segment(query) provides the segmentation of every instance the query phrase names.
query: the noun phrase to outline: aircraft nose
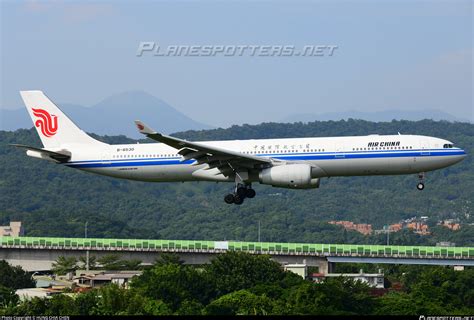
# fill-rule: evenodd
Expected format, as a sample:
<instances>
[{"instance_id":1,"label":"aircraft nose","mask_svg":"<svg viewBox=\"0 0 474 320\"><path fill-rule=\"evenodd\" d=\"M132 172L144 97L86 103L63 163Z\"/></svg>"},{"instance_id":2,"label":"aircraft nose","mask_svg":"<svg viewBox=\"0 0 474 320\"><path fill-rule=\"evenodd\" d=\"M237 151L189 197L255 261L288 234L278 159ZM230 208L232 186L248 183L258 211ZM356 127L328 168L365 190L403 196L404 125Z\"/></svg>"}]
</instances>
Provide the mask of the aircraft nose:
<instances>
[{"instance_id":1,"label":"aircraft nose","mask_svg":"<svg viewBox=\"0 0 474 320\"><path fill-rule=\"evenodd\" d=\"M458 151L460 151L458 155L457 154L456 159L458 162L463 160L467 155L468 154L464 151L466 150L461 149Z\"/></svg>"}]
</instances>

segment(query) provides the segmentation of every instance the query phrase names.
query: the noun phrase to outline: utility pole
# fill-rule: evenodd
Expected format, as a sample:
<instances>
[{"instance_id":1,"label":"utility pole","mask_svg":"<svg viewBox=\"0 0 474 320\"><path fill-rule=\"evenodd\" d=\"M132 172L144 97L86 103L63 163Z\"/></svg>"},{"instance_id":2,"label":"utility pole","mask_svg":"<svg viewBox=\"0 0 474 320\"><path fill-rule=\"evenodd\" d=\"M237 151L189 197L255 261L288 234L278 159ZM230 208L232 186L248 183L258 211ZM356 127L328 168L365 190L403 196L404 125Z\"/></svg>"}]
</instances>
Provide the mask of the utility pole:
<instances>
[{"instance_id":1,"label":"utility pole","mask_svg":"<svg viewBox=\"0 0 474 320\"><path fill-rule=\"evenodd\" d=\"M86 250L86 271L89 271L89 250ZM85 226L85 237L87 240L87 233L88 221L86 221Z\"/></svg>"},{"instance_id":2,"label":"utility pole","mask_svg":"<svg viewBox=\"0 0 474 320\"><path fill-rule=\"evenodd\" d=\"M261 242L261 231L260 220L258 220L258 242Z\"/></svg>"},{"instance_id":3,"label":"utility pole","mask_svg":"<svg viewBox=\"0 0 474 320\"><path fill-rule=\"evenodd\" d=\"M386 245L389 246L389 241L390 227L386 225L384 225L384 229L386 234Z\"/></svg>"}]
</instances>

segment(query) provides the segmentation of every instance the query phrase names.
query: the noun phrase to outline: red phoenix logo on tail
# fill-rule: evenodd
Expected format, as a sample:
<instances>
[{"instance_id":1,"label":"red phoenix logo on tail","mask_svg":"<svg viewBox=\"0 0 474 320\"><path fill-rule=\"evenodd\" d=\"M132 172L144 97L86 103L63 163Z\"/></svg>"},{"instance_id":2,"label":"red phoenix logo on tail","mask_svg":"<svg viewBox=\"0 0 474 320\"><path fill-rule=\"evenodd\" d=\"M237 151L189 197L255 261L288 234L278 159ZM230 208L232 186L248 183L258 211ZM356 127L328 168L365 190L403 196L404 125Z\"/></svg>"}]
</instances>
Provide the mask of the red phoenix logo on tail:
<instances>
[{"instance_id":1,"label":"red phoenix logo on tail","mask_svg":"<svg viewBox=\"0 0 474 320\"><path fill-rule=\"evenodd\" d=\"M43 109L36 109L32 108L34 116L38 118L35 122L35 126L40 128L42 133L45 137L51 137L56 134L58 128L57 117L58 116L52 115L50 113Z\"/></svg>"}]
</instances>

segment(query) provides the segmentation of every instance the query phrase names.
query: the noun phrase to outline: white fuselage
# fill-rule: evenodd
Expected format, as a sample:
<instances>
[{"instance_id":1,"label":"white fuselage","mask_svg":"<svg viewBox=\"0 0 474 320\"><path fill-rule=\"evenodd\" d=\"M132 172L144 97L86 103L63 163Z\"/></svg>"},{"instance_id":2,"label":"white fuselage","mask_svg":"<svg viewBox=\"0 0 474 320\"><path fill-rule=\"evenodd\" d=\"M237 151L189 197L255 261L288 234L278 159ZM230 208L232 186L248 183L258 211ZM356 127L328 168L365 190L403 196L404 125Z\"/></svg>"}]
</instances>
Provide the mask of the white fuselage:
<instances>
[{"instance_id":1,"label":"white fuselage","mask_svg":"<svg viewBox=\"0 0 474 320\"><path fill-rule=\"evenodd\" d=\"M449 166L462 160L466 155L464 150L452 146L452 142L434 137L412 135L368 135L370 136L302 138L214 141L202 142L203 144L254 156L270 158L285 163L308 163L319 168L318 177L341 176L409 174L429 171ZM96 146L65 145L66 149L73 150L71 160L64 165L99 174L120 178L144 181L164 182L177 181L234 181L234 177L221 175L217 169L206 170L207 164L195 165L195 159L183 161L177 150L162 143L111 145L103 144ZM252 182L258 181L258 177L253 174Z\"/></svg>"}]
</instances>

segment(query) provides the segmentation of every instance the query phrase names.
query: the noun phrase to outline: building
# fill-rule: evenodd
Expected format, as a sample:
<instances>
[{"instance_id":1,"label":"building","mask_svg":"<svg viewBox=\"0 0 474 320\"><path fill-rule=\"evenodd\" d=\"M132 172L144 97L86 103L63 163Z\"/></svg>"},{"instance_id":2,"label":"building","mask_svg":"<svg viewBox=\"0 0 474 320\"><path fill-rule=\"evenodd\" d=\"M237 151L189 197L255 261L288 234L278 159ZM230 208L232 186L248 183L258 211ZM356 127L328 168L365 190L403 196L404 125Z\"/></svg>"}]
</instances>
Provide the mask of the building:
<instances>
[{"instance_id":1,"label":"building","mask_svg":"<svg viewBox=\"0 0 474 320\"><path fill-rule=\"evenodd\" d=\"M407 228L414 231L414 233L416 233L422 235L428 235L430 234L428 225L420 222L412 222L407 224Z\"/></svg>"},{"instance_id":2,"label":"building","mask_svg":"<svg viewBox=\"0 0 474 320\"><path fill-rule=\"evenodd\" d=\"M24 229L23 229L21 221L11 221L9 225L10 226L0 226L0 236L7 236L16 237L23 236L24 234Z\"/></svg>"},{"instance_id":3,"label":"building","mask_svg":"<svg viewBox=\"0 0 474 320\"><path fill-rule=\"evenodd\" d=\"M99 272L95 271L83 273L73 278L73 282L80 286L95 288L100 287L107 284L113 283L118 285L122 287L128 288L128 284L133 277L141 274L141 271L101 271Z\"/></svg>"},{"instance_id":4,"label":"building","mask_svg":"<svg viewBox=\"0 0 474 320\"><path fill-rule=\"evenodd\" d=\"M331 224L344 226L343 227L347 230L352 230L356 231L365 235L370 235L372 232L372 225L370 224L356 224L351 221L330 221L327 223Z\"/></svg>"},{"instance_id":5,"label":"building","mask_svg":"<svg viewBox=\"0 0 474 320\"><path fill-rule=\"evenodd\" d=\"M360 281L364 283L367 283L370 287L375 288L384 289L384 275L380 269L378 273L364 273L362 268L359 273L329 273L325 275L320 273L316 273L312 274L310 278L315 282L320 282L327 278L334 277L339 277L352 278L353 280Z\"/></svg>"},{"instance_id":6,"label":"building","mask_svg":"<svg viewBox=\"0 0 474 320\"><path fill-rule=\"evenodd\" d=\"M305 264L288 264L284 265L284 270L292 272L300 276L304 279L308 278L307 277L307 265Z\"/></svg>"},{"instance_id":7,"label":"building","mask_svg":"<svg viewBox=\"0 0 474 320\"><path fill-rule=\"evenodd\" d=\"M389 231L393 232L397 232L401 230L402 230L403 226L402 223L395 223L397 224L393 224L389 226Z\"/></svg>"},{"instance_id":8,"label":"building","mask_svg":"<svg viewBox=\"0 0 474 320\"><path fill-rule=\"evenodd\" d=\"M439 247L454 247L457 245L453 242L446 241L443 241L436 243L436 246Z\"/></svg>"},{"instance_id":9,"label":"building","mask_svg":"<svg viewBox=\"0 0 474 320\"><path fill-rule=\"evenodd\" d=\"M20 299L21 300L27 300L31 299L35 297L42 298L48 298L52 296L52 295L61 294L63 290L60 288L58 289L54 288L23 288L25 289L20 289L16 290L16 293Z\"/></svg>"},{"instance_id":10,"label":"building","mask_svg":"<svg viewBox=\"0 0 474 320\"><path fill-rule=\"evenodd\" d=\"M441 221L437 224L443 226L451 230L455 231L460 230L461 226L458 222L457 224L453 219L449 219L447 220Z\"/></svg>"}]
</instances>

